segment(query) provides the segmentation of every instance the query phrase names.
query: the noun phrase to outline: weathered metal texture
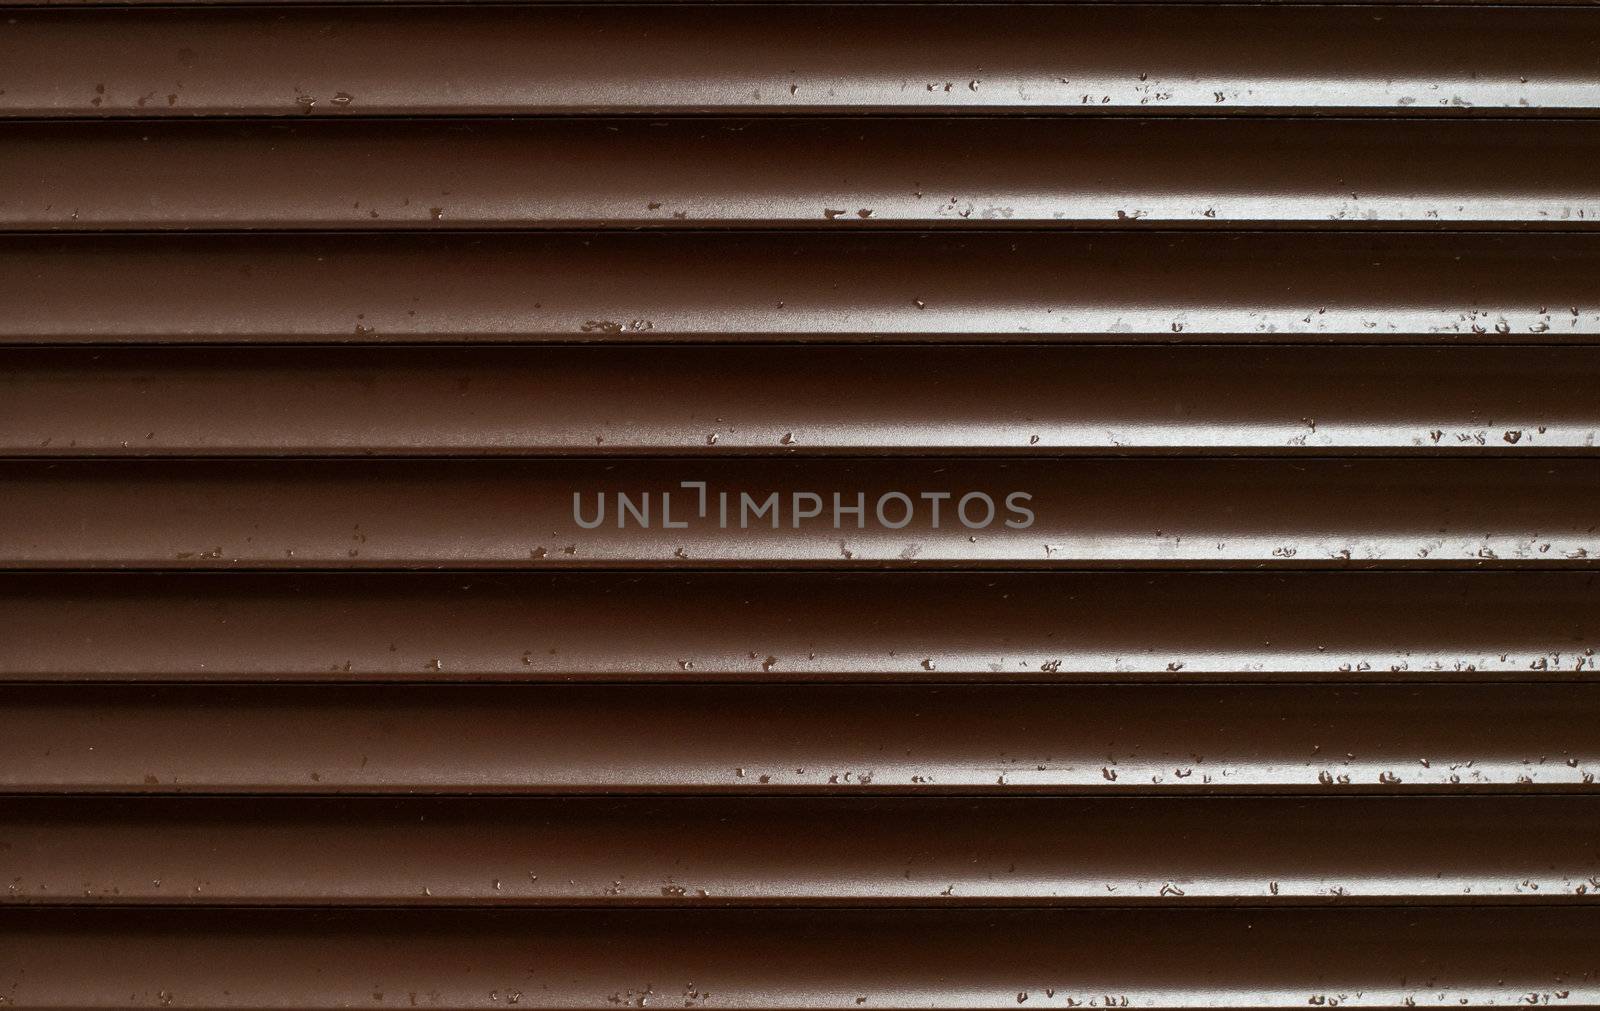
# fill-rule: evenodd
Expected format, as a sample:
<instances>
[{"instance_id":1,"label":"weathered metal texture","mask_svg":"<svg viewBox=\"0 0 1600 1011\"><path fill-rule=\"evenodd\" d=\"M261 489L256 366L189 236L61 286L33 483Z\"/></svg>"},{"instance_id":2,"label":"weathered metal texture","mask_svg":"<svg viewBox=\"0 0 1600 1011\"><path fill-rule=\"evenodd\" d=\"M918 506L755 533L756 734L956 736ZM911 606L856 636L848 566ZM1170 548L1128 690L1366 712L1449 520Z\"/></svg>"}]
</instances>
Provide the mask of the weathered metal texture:
<instances>
[{"instance_id":1,"label":"weathered metal texture","mask_svg":"<svg viewBox=\"0 0 1600 1011\"><path fill-rule=\"evenodd\" d=\"M6 635L0 638L0 679L15 682L337 682L466 681L537 682L1098 681L1115 683L1225 681L1428 682L1593 680L1600 637L1596 574L1544 572L1406 573L696 573L9 574L0 578Z\"/></svg>"},{"instance_id":2,"label":"weathered metal texture","mask_svg":"<svg viewBox=\"0 0 1600 1011\"><path fill-rule=\"evenodd\" d=\"M1157 799L679 798L664 799L358 799L262 798L0 799L0 830L8 873L0 904L517 906L780 905L1207 905L1595 903L1600 900L1600 797Z\"/></svg>"},{"instance_id":3,"label":"weathered metal texture","mask_svg":"<svg viewBox=\"0 0 1600 1011\"><path fill-rule=\"evenodd\" d=\"M679 232L638 234L128 235L0 236L0 344L102 343L687 342L873 341L961 342L1591 344L1600 339L1600 236L1583 234L1117 233L996 233L909 235L876 232L731 234ZM1551 396L1571 406L1585 397Z\"/></svg>"},{"instance_id":4,"label":"weathered metal texture","mask_svg":"<svg viewBox=\"0 0 1600 1011\"><path fill-rule=\"evenodd\" d=\"M0 741L0 790L18 793L825 793L1001 793L1180 794L1218 792L1367 793L1592 792L1600 763L1600 684L1499 685L946 685L500 685L4 686L0 691L9 731Z\"/></svg>"},{"instance_id":5,"label":"weathered metal texture","mask_svg":"<svg viewBox=\"0 0 1600 1011\"><path fill-rule=\"evenodd\" d=\"M1600 223L1600 123L1583 120L1518 121L1233 119L882 119L610 119L301 121L282 125L217 121L12 123L0 127L0 230L789 227L843 230L852 228L1003 227L1593 228Z\"/></svg>"},{"instance_id":6,"label":"weathered metal texture","mask_svg":"<svg viewBox=\"0 0 1600 1011\"><path fill-rule=\"evenodd\" d=\"M961 460L782 460L697 458L672 460L486 461L138 461L0 463L0 566L11 568L393 568L862 567L1590 567L1600 560L1600 463L1587 459L1525 460ZM1512 443L1524 433L1508 430L1498 437Z\"/></svg>"},{"instance_id":7,"label":"weathered metal texture","mask_svg":"<svg viewBox=\"0 0 1600 1011\"><path fill-rule=\"evenodd\" d=\"M307 911L11 910L0 915L0 963L14 968L25 951L28 965L0 978L14 1007L169 1006L317 1009L398 1006L453 1008L527 1007L604 1010L619 1007L1012 1009L1023 1003L1047 1007L1298 1008L1354 999L1362 1006L1388 1008L1534 1004L1583 1008L1598 1005L1600 909L1469 909L1133 910L787 910Z\"/></svg>"},{"instance_id":8,"label":"weathered metal texture","mask_svg":"<svg viewBox=\"0 0 1600 1011\"><path fill-rule=\"evenodd\" d=\"M967 1009L1600 1007L1599 577L1600 13L1592 4L449 4L0 3L0 471L0 1008L115 1008Z\"/></svg>"},{"instance_id":9,"label":"weathered metal texture","mask_svg":"<svg viewBox=\"0 0 1600 1011\"><path fill-rule=\"evenodd\" d=\"M0 27L0 116L138 116L465 115L640 113L1008 112L1237 115L1243 112L1592 115L1600 110L1600 11L1581 9L1235 6L992 5L980 7L840 5L345 7L18 11ZM596 68L597 40L602 40L604 68Z\"/></svg>"},{"instance_id":10,"label":"weathered metal texture","mask_svg":"<svg viewBox=\"0 0 1600 1011\"><path fill-rule=\"evenodd\" d=\"M1600 348L1491 348L919 347L681 347L487 348L0 350L0 454L24 457L486 455L683 455L717 451L744 454L1047 455L1064 454L1324 454L1524 455L1592 453L1600 431L1600 398L1552 395L1552 380L1571 391L1600 389Z\"/></svg>"}]
</instances>

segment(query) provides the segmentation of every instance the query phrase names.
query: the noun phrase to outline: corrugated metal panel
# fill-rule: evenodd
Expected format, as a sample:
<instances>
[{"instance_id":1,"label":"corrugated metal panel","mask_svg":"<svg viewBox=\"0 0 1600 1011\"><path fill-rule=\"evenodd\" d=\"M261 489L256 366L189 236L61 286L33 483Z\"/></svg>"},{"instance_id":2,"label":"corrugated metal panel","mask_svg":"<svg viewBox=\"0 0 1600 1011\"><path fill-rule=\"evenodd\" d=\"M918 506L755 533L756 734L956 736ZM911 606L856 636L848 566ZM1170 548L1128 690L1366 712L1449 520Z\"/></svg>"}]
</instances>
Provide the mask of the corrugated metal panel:
<instances>
[{"instance_id":1,"label":"corrugated metal panel","mask_svg":"<svg viewBox=\"0 0 1600 1011\"><path fill-rule=\"evenodd\" d=\"M1058 1008L1600 1007L1599 683L1600 432L1600 12L1588 3L1339 4L96 4L67 0L0 12L0 985L0 1009L27 1008Z\"/></svg>"}]
</instances>

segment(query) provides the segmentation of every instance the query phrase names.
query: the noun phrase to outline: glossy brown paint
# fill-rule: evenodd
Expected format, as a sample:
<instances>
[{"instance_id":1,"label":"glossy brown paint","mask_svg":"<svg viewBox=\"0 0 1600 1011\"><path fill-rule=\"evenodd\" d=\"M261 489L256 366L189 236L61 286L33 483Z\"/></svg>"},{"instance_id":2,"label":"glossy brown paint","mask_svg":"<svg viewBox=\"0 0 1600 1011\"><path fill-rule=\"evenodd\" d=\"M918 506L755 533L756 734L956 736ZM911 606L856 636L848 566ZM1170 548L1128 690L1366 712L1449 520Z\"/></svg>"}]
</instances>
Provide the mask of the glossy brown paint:
<instances>
[{"instance_id":1,"label":"glossy brown paint","mask_svg":"<svg viewBox=\"0 0 1600 1011\"><path fill-rule=\"evenodd\" d=\"M1296 1009L1359 992L1366 1006L1387 1008L1527 1003L1593 1007L1600 909L1427 909L1423 910L837 910L824 917L810 910L289 911L101 911L13 910L0 914L0 983L16 1007L188 1006L317 1009L394 1004L452 1008L531 1007L605 1009L627 1004L733 1008L989 1008L1094 1006L1176 1008L1256 1007Z\"/></svg>"},{"instance_id":2,"label":"glossy brown paint","mask_svg":"<svg viewBox=\"0 0 1600 1011\"><path fill-rule=\"evenodd\" d=\"M1589 229L1600 223L1600 124L1581 120L1455 122L1269 119L884 119L605 119L300 121L287 125L214 121L23 123L0 124L0 230L791 227L840 231L853 228L1153 227L1446 228Z\"/></svg>"},{"instance_id":3,"label":"glossy brown paint","mask_svg":"<svg viewBox=\"0 0 1600 1011\"><path fill-rule=\"evenodd\" d=\"M259 116L922 112L1237 115L1243 113L1462 115L1590 115L1600 111L1599 10L1395 7L1378 16L1360 7L991 5L982 7L839 5L679 5L212 8L17 12L0 31L0 65L6 68L0 116Z\"/></svg>"},{"instance_id":4,"label":"glossy brown paint","mask_svg":"<svg viewBox=\"0 0 1600 1011\"><path fill-rule=\"evenodd\" d=\"M1433 234L1097 232L933 234L661 233L238 235L0 235L0 343L393 343L578 341L599 343L840 341L959 342L1593 344L1600 333L1600 235Z\"/></svg>"},{"instance_id":5,"label":"glossy brown paint","mask_svg":"<svg viewBox=\"0 0 1600 1011\"><path fill-rule=\"evenodd\" d=\"M1541 455L1591 453L1600 434L1600 398L1551 396L1552 378L1571 390L1600 389L1600 348L993 348L915 347L705 348L637 347L297 349L0 350L0 454L25 457L487 455L674 455L704 453L711 438L720 452L771 455L1285 454Z\"/></svg>"},{"instance_id":6,"label":"glossy brown paint","mask_svg":"<svg viewBox=\"0 0 1600 1011\"><path fill-rule=\"evenodd\" d=\"M635 682L1201 682L1218 681L1433 682L1593 680L1600 635L1596 574L1571 572L1379 573L631 573L10 574L0 577L0 603L8 633L0 639L0 679L13 682L566 681Z\"/></svg>"},{"instance_id":7,"label":"glossy brown paint","mask_svg":"<svg viewBox=\"0 0 1600 1011\"><path fill-rule=\"evenodd\" d=\"M1600 558L1600 464L1584 460L1234 460L874 461L683 458L675 460L483 461L113 461L0 464L0 566L17 569L814 567L1105 568L1590 567ZM699 511L700 490L683 482L705 482L705 508Z\"/></svg>"},{"instance_id":8,"label":"glossy brown paint","mask_svg":"<svg viewBox=\"0 0 1600 1011\"><path fill-rule=\"evenodd\" d=\"M10 5L0 18L0 409L0 1008L851 1009L1600 1007L1600 720L1595 336L1600 333L1600 9L1578 5L1326 5L141 5ZM892 490L916 499L916 520L792 521L796 492L876 498ZM663 491L689 521L695 479L734 494L734 524L665 525ZM781 523L740 523L738 493L785 493ZM968 528L953 501L976 489L1001 501L1000 515ZM612 493L599 529L574 520L573 494ZM1035 524L1004 526L1011 491L1030 495ZM614 520L649 491L650 530Z\"/></svg>"},{"instance_id":9,"label":"glossy brown paint","mask_svg":"<svg viewBox=\"0 0 1600 1011\"><path fill-rule=\"evenodd\" d=\"M0 833L8 873L0 904L529 906L754 905L1034 905L1038 906L1569 903L1600 902L1600 797L1144 799L940 798L405 799L217 798L181 799L0 799Z\"/></svg>"},{"instance_id":10,"label":"glossy brown paint","mask_svg":"<svg viewBox=\"0 0 1600 1011\"><path fill-rule=\"evenodd\" d=\"M0 742L0 790L17 793L455 793L476 794L721 793L755 794L962 793L1180 794L1245 792L1343 794L1595 792L1600 763L1599 684L1487 685L1203 685L953 686L791 685L435 686L7 686L0 689L0 710L9 729Z\"/></svg>"}]
</instances>

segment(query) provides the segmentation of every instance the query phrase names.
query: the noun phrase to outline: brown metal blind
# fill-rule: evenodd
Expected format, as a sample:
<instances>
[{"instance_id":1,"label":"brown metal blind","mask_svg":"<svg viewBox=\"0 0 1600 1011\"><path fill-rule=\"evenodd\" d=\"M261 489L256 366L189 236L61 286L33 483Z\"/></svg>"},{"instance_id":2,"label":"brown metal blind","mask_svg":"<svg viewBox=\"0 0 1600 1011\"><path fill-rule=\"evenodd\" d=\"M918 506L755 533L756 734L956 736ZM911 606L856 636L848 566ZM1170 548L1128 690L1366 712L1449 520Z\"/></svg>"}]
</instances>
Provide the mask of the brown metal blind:
<instances>
[{"instance_id":1,"label":"brown metal blind","mask_svg":"<svg viewBox=\"0 0 1600 1011\"><path fill-rule=\"evenodd\" d=\"M1600 8L1571 3L186 4L66 2L0 8L0 1010L58 1008L951 1009L1600 1007L1600 455Z\"/></svg>"}]
</instances>

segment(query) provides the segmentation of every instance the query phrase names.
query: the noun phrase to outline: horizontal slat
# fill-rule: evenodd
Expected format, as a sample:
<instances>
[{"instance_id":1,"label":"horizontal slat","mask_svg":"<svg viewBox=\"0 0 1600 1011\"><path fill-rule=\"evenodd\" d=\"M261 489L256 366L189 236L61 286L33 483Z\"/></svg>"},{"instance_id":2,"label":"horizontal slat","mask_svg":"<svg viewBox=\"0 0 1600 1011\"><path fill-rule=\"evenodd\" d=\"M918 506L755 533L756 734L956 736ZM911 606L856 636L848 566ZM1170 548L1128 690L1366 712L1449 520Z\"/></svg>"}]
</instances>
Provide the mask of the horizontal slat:
<instances>
[{"instance_id":1,"label":"horizontal slat","mask_svg":"<svg viewBox=\"0 0 1600 1011\"><path fill-rule=\"evenodd\" d=\"M0 464L0 566L13 568L840 567L878 566L1027 567L1380 567L1589 566L1600 558L1600 529L1592 504L1600 489L1600 460L1189 460L865 461L684 458L672 460L491 461L131 461L13 462Z\"/></svg>"},{"instance_id":2,"label":"horizontal slat","mask_svg":"<svg viewBox=\"0 0 1600 1011\"><path fill-rule=\"evenodd\" d=\"M219 1007L314 1009L395 1007L482 1008L515 1006L606 1011L617 1007L1014 1009L1021 1003L1049 1008L1300 1008L1342 1003L1381 1008L1533 1005L1584 1008L1599 1005L1600 908L1485 909L860 911L752 910L510 911L110 911L12 910L0 915L0 984L14 1008Z\"/></svg>"},{"instance_id":3,"label":"horizontal slat","mask_svg":"<svg viewBox=\"0 0 1600 1011\"><path fill-rule=\"evenodd\" d=\"M0 244L0 343L99 342L560 341L992 340L1166 342L1595 342L1600 334L1600 236L1466 234L996 234L918 236L852 233L836 235L648 234L3 236Z\"/></svg>"},{"instance_id":4,"label":"horizontal slat","mask_svg":"<svg viewBox=\"0 0 1600 1011\"><path fill-rule=\"evenodd\" d=\"M1131 574L1107 573L821 573L303 574L13 574L1 578L0 679L11 681L736 681L1300 680L1445 682L1585 679L1594 675L1600 638L1600 577L1589 573L1235 573Z\"/></svg>"},{"instance_id":5,"label":"horizontal slat","mask_svg":"<svg viewBox=\"0 0 1600 1011\"><path fill-rule=\"evenodd\" d=\"M393 115L870 111L1237 114L1241 112L1514 113L1591 114L1600 110L1600 64L1590 43L1600 28L1600 12L1582 9L1396 8L1377 16L1359 7L1226 6L984 6L952 15L946 6L842 6L338 7L18 12L0 29L0 65L7 67L0 111L4 116Z\"/></svg>"},{"instance_id":6,"label":"horizontal slat","mask_svg":"<svg viewBox=\"0 0 1600 1011\"><path fill-rule=\"evenodd\" d=\"M705 452L711 438L722 451L761 454L1117 453L1210 454L1504 454L1593 453L1600 426L1600 398L1550 396L1552 376L1574 389L1600 388L1600 348L1224 348L668 347L623 348L174 349L67 351L0 350L0 454L16 456L645 455Z\"/></svg>"},{"instance_id":7,"label":"horizontal slat","mask_svg":"<svg viewBox=\"0 0 1600 1011\"><path fill-rule=\"evenodd\" d=\"M11 123L0 128L0 229L302 229L664 227L1150 227L1591 227L1600 223L1600 122L1113 119L906 119L855 119L323 121L287 125L186 122Z\"/></svg>"},{"instance_id":8,"label":"horizontal slat","mask_svg":"<svg viewBox=\"0 0 1600 1011\"><path fill-rule=\"evenodd\" d=\"M71 687L0 687L0 791L29 793L85 792L216 793L975 792L1152 793L1239 792L1375 793L1592 791L1600 762L1600 684L1420 686L868 686L612 685Z\"/></svg>"},{"instance_id":9,"label":"horizontal slat","mask_svg":"<svg viewBox=\"0 0 1600 1011\"><path fill-rule=\"evenodd\" d=\"M632 800L575 799L347 800L240 798L107 800L0 800L0 833L8 874L0 903L326 905L863 905L1041 905L1395 903L1589 903L1600 890L1600 797L1490 797L1467 799L940 799L785 798Z\"/></svg>"}]
</instances>

